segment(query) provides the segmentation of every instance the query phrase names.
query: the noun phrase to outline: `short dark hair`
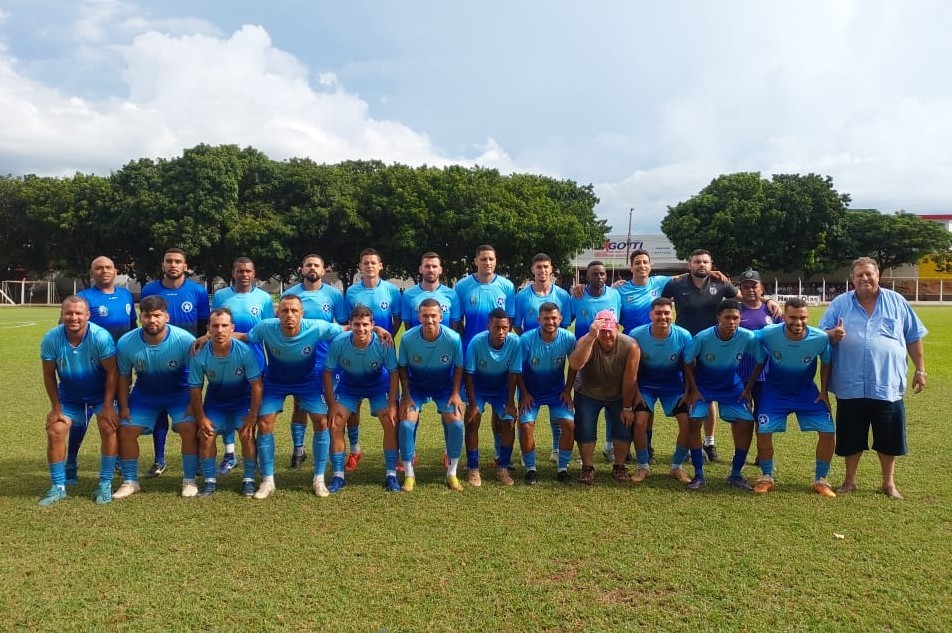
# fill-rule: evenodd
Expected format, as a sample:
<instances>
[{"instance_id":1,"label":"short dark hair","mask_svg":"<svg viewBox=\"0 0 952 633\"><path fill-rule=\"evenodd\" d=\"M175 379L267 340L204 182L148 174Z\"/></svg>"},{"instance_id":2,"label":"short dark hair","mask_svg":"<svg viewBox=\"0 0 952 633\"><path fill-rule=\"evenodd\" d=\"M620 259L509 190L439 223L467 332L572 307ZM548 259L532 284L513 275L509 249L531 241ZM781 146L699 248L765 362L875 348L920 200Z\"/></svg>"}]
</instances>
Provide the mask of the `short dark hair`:
<instances>
[{"instance_id":1,"label":"short dark hair","mask_svg":"<svg viewBox=\"0 0 952 633\"><path fill-rule=\"evenodd\" d=\"M352 320L356 318L360 318L369 317L373 323L373 314L372 310L368 307L361 304L357 304L351 311L349 317Z\"/></svg>"},{"instance_id":2,"label":"short dark hair","mask_svg":"<svg viewBox=\"0 0 952 633\"><path fill-rule=\"evenodd\" d=\"M325 261L323 257L317 254L312 254L307 255L302 258L301 265L303 266L306 261L311 258L315 258L320 260L322 265L325 265Z\"/></svg>"},{"instance_id":3,"label":"short dark hair","mask_svg":"<svg viewBox=\"0 0 952 633\"><path fill-rule=\"evenodd\" d=\"M90 308L88 301L83 297L75 294L71 294L64 298L61 304L61 310L65 308L66 304L76 303L80 303L85 304L87 311L91 309Z\"/></svg>"},{"instance_id":4,"label":"short dark hair","mask_svg":"<svg viewBox=\"0 0 952 633\"><path fill-rule=\"evenodd\" d=\"M232 311L227 307L214 308L210 313L209 318L217 316L227 315L232 322L234 321Z\"/></svg>"},{"instance_id":5,"label":"short dark hair","mask_svg":"<svg viewBox=\"0 0 952 633\"><path fill-rule=\"evenodd\" d=\"M545 302L539 307L538 312L540 315L544 312L561 311L558 305L552 302Z\"/></svg>"},{"instance_id":6,"label":"short dark hair","mask_svg":"<svg viewBox=\"0 0 952 633\"><path fill-rule=\"evenodd\" d=\"M662 305L672 307L674 306L674 302L670 298L664 297L659 297L654 300L650 303L650 308L653 309L657 306Z\"/></svg>"},{"instance_id":7,"label":"short dark hair","mask_svg":"<svg viewBox=\"0 0 952 633\"><path fill-rule=\"evenodd\" d=\"M166 249L163 254L163 260L165 255L172 254L179 254L183 256L187 262L187 255L183 249L176 247L172 247Z\"/></svg>"},{"instance_id":8,"label":"short dark hair","mask_svg":"<svg viewBox=\"0 0 952 633\"><path fill-rule=\"evenodd\" d=\"M245 256L240 256L233 261L232 267L233 269L240 264L250 264L254 269L254 262L249 258Z\"/></svg>"},{"instance_id":9,"label":"short dark hair","mask_svg":"<svg viewBox=\"0 0 952 633\"><path fill-rule=\"evenodd\" d=\"M807 308L807 303L803 298L799 297L790 297L785 301L784 306L784 311L788 308L792 308L796 309Z\"/></svg>"},{"instance_id":10,"label":"short dark hair","mask_svg":"<svg viewBox=\"0 0 952 633\"><path fill-rule=\"evenodd\" d=\"M431 297L425 299L420 303L418 307L418 311L425 307L435 307L439 308L442 313L442 307L438 301Z\"/></svg>"},{"instance_id":11,"label":"short dark hair","mask_svg":"<svg viewBox=\"0 0 952 633\"><path fill-rule=\"evenodd\" d=\"M293 294L286 294L281 296L279 300L279 305L287 301L295 301L299 303L303 307L303 302L299 295Z\"/></svg>"},{"instance_id":12,"label":"short dark hair","mask_svg":"<svg viewBox=\"0 0 952 633\"><path fill-rule=\"evenodd\" d=\"M631 252L629 258L629 266L637 256L642 255L648 258L649 262L651 258L649 253L646 249L640 248Z\"/></svg>"},{"instance_id":13,"label":"short dark hair","mask_svg":"<svg viewBox=\"0 0 952 633\"><path fill-rule=\"evenodd\" d=\"M689 261L696 256L700 256L707 255L713 259L712 255L708 250L699 248L694 250L689 254L688 261Z\"/></svg>"},{"instance_id":14,"label":"short dark hair","mask_svg":"<svg viewBox=\"0 0 952 633\"><path fill-rule=\"evenodd\" d=\"M721 313L727 310L733 310L742 311L742 304L739 300L735 299L723 299L720 304L718 304L716 312L719 317Z\"/></svg>"},{"instance_id":15,"label":"short dark hair","mask_svg":"<svg viewBox=\"0 0 952 633\"><path fill-rule=\"evenodd\" d=\"M421 265L423 260L430 259L439 259L441 267L443 263L442 257L436 252L429 251L424 253L421 257Z\"/></svg>"},{"instance_id":16,"label":"short dark hair","mask_svg":"<svg viewBox=\"0 0 952 633\"><path fill-rule=\"evenodd\" d=\"M592 260L587 264L586 269L590 268L594 266L603 266L604 268L605 264L602 261L598 260Z\"/></svg>"},{"instance_id":17,"label":"short dark hair","mask_svg":"<svg viewBox=\"0 0 952 633\"><path fill-rule=\"evenodd\" d=\"M159 295L151 295L142 299L141 299L139 307L140 309L140 313L146 313L158 311L168 311L168 305L165 299Z\"/></svg>"},{"instance_id":18,"label":"short dark hair","mask_svg":"<svg viewBox=\"0 0 952 633\"><path fill-rule=\"evenodd\" d=\"M532 258L531 265L533 265L538 262L548 261L548 262L552 263L552 258L548 255L544 253L538 253Z\"/></svg>"},{"instance_id":19,"label":"short dark hair","mask_svg":"<svg viewBox=\"0 0 952 633\"><path fill-rule=\"evenodd\" d=\"M362 261L363 258L367 256L376 256L381 263L383 262L382 256L376 249L372 248L366 248L359 252L358 261Z\"/></svg>"},{"instance_id":20,"label":"short dark hair","mask_svg":"<svg viewBox=\"0 0 952 633\"><path fill-rule=\"evenodd\" d=\"M505 319L511 321L510 317L504 308L496 307L489 313L488 317L490 321L494 319Z\"/></svg>"},{"instance_id":21,"label":"short dark hair","mask_svg":"<svg viewBox=\"0 0 952 633\"><path fill-rule=\"evenodd\" d=\"M481 253L485 251L492 251L495 255L496 251L494 246L487 244L483 244L478 246L476 250L476 258Z\"/></svg>"}]
</instances>

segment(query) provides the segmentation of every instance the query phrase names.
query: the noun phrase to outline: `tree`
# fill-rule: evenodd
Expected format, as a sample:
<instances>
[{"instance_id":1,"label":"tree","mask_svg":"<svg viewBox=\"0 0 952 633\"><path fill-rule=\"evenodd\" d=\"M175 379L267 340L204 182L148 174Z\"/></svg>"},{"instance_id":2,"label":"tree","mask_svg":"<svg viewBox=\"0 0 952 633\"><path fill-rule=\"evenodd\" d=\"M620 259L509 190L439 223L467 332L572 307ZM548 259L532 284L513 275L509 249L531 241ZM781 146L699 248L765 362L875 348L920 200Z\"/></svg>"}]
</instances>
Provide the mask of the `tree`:
<instances>
[{"instance_id":1,"label":"tree","mask_svg":"<svg viewBox=\"0 0 952 633\"><path fill-rule=\"evenodd\" d=\"M939 224L902 211L889 215L873 210L849 211L845 220L845 229L849 256L843 259L843 265L860 256L871 257L876 260L881 271L907 264L915 264L928 256L937 266L936 272L941 272L952 245L952 234Z\"/></svg>"}]
</instances>

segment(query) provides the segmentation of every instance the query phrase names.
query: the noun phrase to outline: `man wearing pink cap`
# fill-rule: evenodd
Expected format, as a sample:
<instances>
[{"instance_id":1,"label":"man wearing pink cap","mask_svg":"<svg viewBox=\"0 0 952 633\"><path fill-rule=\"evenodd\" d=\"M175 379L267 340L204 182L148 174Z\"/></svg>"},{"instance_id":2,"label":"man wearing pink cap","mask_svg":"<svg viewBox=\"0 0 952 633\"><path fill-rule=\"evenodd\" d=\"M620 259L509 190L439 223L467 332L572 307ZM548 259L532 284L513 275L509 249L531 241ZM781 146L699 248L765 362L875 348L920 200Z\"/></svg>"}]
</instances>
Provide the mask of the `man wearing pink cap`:
<instances>
[{"instance_id":1,"label":"man wearing pink cap","mask_svg":"<svg viewBox=\"0 0 952 633\"><path fill-rule=\"evenodd\" d=\"M641 350L632 338L619 332L617 317L610 309L598 312L586 335L581 338L569 358L570 371L569 380L574 379L575 435L582 461L579 483L590 485L594 483L594 448L597 435L596 427L599 414L604 408L606 421L611 428L611 435L617 449L613 476L618 481L628 481L624 462L627 446L632 440L632 428L634 421L634 407L639 398L636 380ZM626 446L619 463L618 444Z\"/></svg>"}]
</instances>

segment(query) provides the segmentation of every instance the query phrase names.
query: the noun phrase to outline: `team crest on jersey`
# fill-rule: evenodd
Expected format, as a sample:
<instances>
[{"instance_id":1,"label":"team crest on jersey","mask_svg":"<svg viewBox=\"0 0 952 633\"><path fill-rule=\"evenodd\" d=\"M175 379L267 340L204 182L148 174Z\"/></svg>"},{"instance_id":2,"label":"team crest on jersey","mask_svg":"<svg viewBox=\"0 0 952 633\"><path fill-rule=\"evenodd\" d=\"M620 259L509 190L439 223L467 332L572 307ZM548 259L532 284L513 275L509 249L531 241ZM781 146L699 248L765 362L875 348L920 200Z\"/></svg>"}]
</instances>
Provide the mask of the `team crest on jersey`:
<instances>
[{"instance_id":1,"label":"team crest on jersey","mask_svg":"<svg viewBox=\"0 0 952 633\"><path fill-rule=\"evenodd\" d=\"M349 367L351 366L351 362L350 360L345 358L341 362L344 367Z\"/></svg>"},{"instance_id":2,"label":"team crest on jersey","mask_svg":"<svg viewBox=\"0 0 952 633\"><path fill-rule=\"evenodd\" d=\"M379 369L381 365L380 361L375 360L370 363L370 367L375 370Z\"/></svg>"},{"instance_id":3,"label":"team crest on jersey","mask_svg":"<svg viewBox=\"0 0 952 633\"><path fill-rule=\"evenodd\" d=\"M471 295L473 296L470 296L469 301L470 305L474 306L477 305L478 301L477 297L475 295Z\"/></svg>"},{"instance_id":4,"label":"team crest on jersey","mask_svg":"<svg viewBox=\"0 0 952 633\"><path fill-rule=\"evenodd\" d=\"M678 357L678 354L674 353L673 353L668 356L668 360L669 362L673 362L677 361Z\"/></svg>"},{"instance_id":5,"label":"team crest on jersey","mask_svg":"<svg viewBox=\"0 0 952 633\"><path fill-rule=\"evenodd\" d=\"M531 360L531 363L534 368L535 367L539 366L540 362L541 362L539 358L534 356Z\"/></svg>"},{"instance_id":6,"label":"team crest on jersey","mask_svg":"<svg viewBox=\"0 0 952 633\"><path fill-rule=\"evenodd\" d=\"M758 417L758 424L763 425L767 424L769 421L769 416L765 414L760 414Z\"/></svg>"},{"instance_id":7,"label":"team crest on jersey","mask_svg":"<svg viewBox=\"0 0 952 633\"><path fill-rule=\"evenodd\" d=\"M813 357L808 355L809 356L804 356L802 360L802 363L806 365L811 363L814 359Z\"/></svg>"},{"instance_id":8,"label":"team crest on jersey","mask_svg":"<svg viewBox=\"0 0 952 633\"><path fill-rule=\"evenodd\" d=\"M705 361L709 363L713 363L715 360L715 355L711 353L709 353L705 355Z\"/></svg>"},{"instance_id":9,"label":"team crest on jersey","mask_svg":"<svg viewBox=\"0 0 952 633\"><path fill-rule=\"evenodd\" d=\"M449 362L450 358L450 356L446 354L443 354L440 359L441 363L445 364Z\"/></svg>"},{"instance_id":10,"label":"team crest on jersey","mask_svg":"<svg viewBox=\"0 0 952 633\"><path fill-rule=\"evenodd\" d=\"M244 375L244 369L241 367L237 367L234 371L235 375L240 376Z\"/></svg>"},{"instance_id":11,"label":"team crest on jersey","mask_svg":"<svg viewBox=\"0 0 952 633\"><path fill-rule=\"evenodd\" d=\"M741 361L743 357L743 353L741 352L737 352L739 353L735 354L735 361L736 359L739 363Z\"/></svg>"},{"instance_id":12,"label":"team crest on jersey","mask_svg":"<svg viewBox=\"0 0 952 633\"><path fill-rule=\"evenodd\" d=\"M422 357L419 355L414 355L412 359L412 360L414 364L418 364L422 363Z\"/></svg>"},{"instance_id":13,"label":"team crest on jersey","mask_svg":"<svg viewBox=\"0 0 952 633\"><path fill-rule=\"evenodd\" d=\"M555 357L554 363L555 361L555 365L560 366L564 365L566 358L565 356L560 356L556 358Z\"/></svg>"},{"instance_id":14,"label":"team crest on jersey","mask_svg":"<svg viewBox=\"0 0 952 633\"><path fill-rule=\"evenodd\" d=\"M488 363L486 359L481 359L478 361L478 365L480 369L485 369L488 367Z\"/></svg>"},{"instance_id":15,"label":"team crest on jersey","mask_svg":"<svg viewBox=\"0 0 952 633\"><path fill-rule=\"evenodd\" d=\"M712 286L708 288L708 290L709 294L714 295L717 293L717 288L716 288Z\"/></svg>"},{"instance_id":16,"label":"team crest on jersey","mask_svg":"<svg viewBox=\"0 0 952 633\"><path fill-rule=\"evenodd\" d=\"M381 301L380 306L381 310L385 311L388 310L389 306L389 302L385 301Z\"/></svg>"},{"instance_id":17,"label":"team crest on jersey","mask_svg":"<svg viewBox=\"0 0 952 633\"><path fill-rule=\"evenodd\" d=\"M635 299L634 296L630 296L630 295L625 297L625 302L628 303L633 303Z\"/></svg>"},{"instance_id":18,"label":"team crest on jersey","mask_svg":"<svg viewBox=\"0 0 952 633\"><path fill-rule=\"evenodd\" d=\"M306 356L311 354L313 348L309 346L305 346L301 351L302 355Z\"/></svg>"},{"instance_id":19,"label":"team crest on jersey","mask_svg":"<svg viewBox=\"0 0 952 633\"><path fill-rule=\"evenodd\" d=\"M126 303L125 310L127 315L131 315L132 308L131 304Z\"/></svg>"},{"instance_id":20,"label":"team crest on jersey","mask_svg":"<svg viewBox=\"0 0 952 633\"><path fill-rule=\"evenodd\" d=\"M137 358L135 361L135 366L137 370L138 371L142 371L146 368L147 364L144 358Z\"/></svg>"},{"instance_id":21,"label":"team crest on jersey","mask_svg":"<svg viewBox=\"0 0 952 633\"><path fill-rule=\"evenodd\" d=\"M649 292L649 296L653 298L657 298L659 295L659 291L657 290L652 290Z\"/></svg>"},{"instance_id":22,"label":"team crest on jersey","mask_svg":"<svg viewBox=\"0 0 952 633\"><path fill-rule=\"evenodd\" d=\"M181 309L183 313L191 313L193 309L193 304L189 301L184 301L181 305Z\"/></svg>"},{"instance_id":23,"label":"team crest on jersey","mask_svg":"<svg viewBox=\"0 0 952 633\"><path fill-rule=\"evenodd\" d=\"M770 316L766 316L765 319L765 323L769 325L769 324L773 324L774 322L773 318Z\"/></svg>"},{"instance_id":24,"label":"team crest on jersey","mask_svg":"<svg viewBox=\"0 0 952 633\"><path fill-rule=\"evenodd\" d=\"M448 314L450 311L450 306L447 302L447 304L441 304L441 309L444 314Z\"/></svg>"},{"instance_id":25,"label":"team crest on jersey","mask_svg":"<svg viewBox=\"0 0 952 633\"><path fill-rule=\"evenodd\" d=\"M505 299L505 298L501 296L496 298L496 306L499 307L504 307Z\"/></svg>"},{"instance_id":26,"label":"team crest on jersey","mask_svg":"<svg viewBox=\"0 0 952 633\"><path fill-rule=\"evenodd\" d=\"M775 360L779 362L780 361L781 361L783 357L782 353L778 350L779 351L774 351L772 355Z\"/></svg>"},{"instance_id":27,"label":"team crest on jersey","mask_svg":"<svg viewBox=\"0 0 952 633\"><path fill-rule=\"evenodd\" d=\"M330 314L331 312L332 307L330 304L326 303L321 306L322 311L326 314Z\"/></svg>"},{"instance_id":28,"label":"team crest on jersey","mask_svg":"<svg viewBox=\"0 0 952 633\"><path fill-rule=\"evenodd\" d=\"M178 360L174 359L170 359L167 363L168 367L174 369L179 365Z\"/></svg>"},{"instance_id":29,"label":"team crest on jersey","mask_svg":"<svg viewBox=\"0 0 952 633\"><path fill-rule=\"evenodd\" d=\"M105 317L109 315L108 307L104 305L100 305L97 310L97 314L101 317Z\"/></svg>"},{"instance_id":30,"label":"team crest on jersey","mask_svg":"<svg viewBox=\"0 0 952 633\"><path fill-rule=\"evenodd\" d=\"M252 306L250 309L250 314L255 317L258 317L260 314L260 308L257 306Z\"/></svg>"},{"instance_id":31,"label":"team crest on jersey","mask_svg":"<svg viewBox=\"0 0 952 633\"><path fill-rule=\"evenodd\" d=\"M215 379L216 377L216 372L215 372L211 370L207 370L206 373L207 378L211 381Z\"/></svg>"},{"instance_id":32,"label":"team crest on jersey","mask_svg":"<svg viewBox=\"0 0 952 633\"><path fill-rule=\"evenodd\" d=\"M590 312L586 309L582 309L581 314L584 317L588 317L590 314Z\"/></svg>"}]
</instances>

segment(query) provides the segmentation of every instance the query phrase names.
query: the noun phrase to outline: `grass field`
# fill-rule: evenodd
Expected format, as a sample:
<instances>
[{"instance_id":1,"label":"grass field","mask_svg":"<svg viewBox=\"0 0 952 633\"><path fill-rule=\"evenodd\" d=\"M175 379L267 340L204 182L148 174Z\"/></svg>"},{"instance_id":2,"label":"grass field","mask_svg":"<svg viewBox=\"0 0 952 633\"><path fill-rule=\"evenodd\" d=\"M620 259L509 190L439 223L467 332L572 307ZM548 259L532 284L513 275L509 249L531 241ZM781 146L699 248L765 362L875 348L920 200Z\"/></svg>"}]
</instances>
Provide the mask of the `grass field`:
<instances>
[{"instance_id":1,"label":"grass field","mask_svg":"<svg viewBox=\"0 0 952 633\"><path fill-rule=\"evenodd\" d=\"M792 431L776 438L778 490L761 498L726 487L727 463L706 468L710 483L700 493L689 493L664 476L674 443L673 421L658 418L654 441L658 454L652 477L639 487L621 488L611 483L609 464L600 461L595 487L558 486L550 463L541 466L539 486L503 489L484 466L484 487L455 494L443 488L441 466L442 434L430 410L421 427L417 490L410 494L388 495L379 487L383 471L379 429L374 420L363 424L364 461L342 492L324 500L310 495L310 469L295 473L286 470L290 444L285 415L279 420L277 493L262 503L238 496L238 471L221 480L225 490L210 499L180 499L179 441L169 434L170 468L162 479L144 482L143 493L99 508L89 498L97 478L98 442L93 429L80 456L80 481L66 501L44 510L35 504L48 487L43 422L48 406L42 386L37 344L56 318L55 309L0 309L0 410L8 413L0 440L0 603L3 628L24 630L131 629L138 630L350 630L577 631L737 629L858 630L952 630L952 481L943 457L950 454L952 308L918 308L931 334L925 339L929 386L923 394L907 396L910 455L900 460L896 479L907 500L894 503L880 494L876 457L867 454L860 467L860 491L830 501L810 492L815 436ZM729 453L730 435L723 424L717 434L722 453ZM830 477L835 484L842 479L843 463L837 458ZM143 440L141 467L151 458L150 441ZM541 423L541 447L548 446L548 423ZM484 432L483 455L491 457L491 438Z\"/></svg>"}]
</instances>

